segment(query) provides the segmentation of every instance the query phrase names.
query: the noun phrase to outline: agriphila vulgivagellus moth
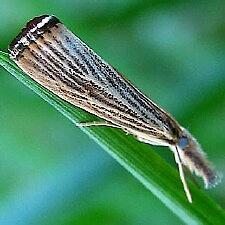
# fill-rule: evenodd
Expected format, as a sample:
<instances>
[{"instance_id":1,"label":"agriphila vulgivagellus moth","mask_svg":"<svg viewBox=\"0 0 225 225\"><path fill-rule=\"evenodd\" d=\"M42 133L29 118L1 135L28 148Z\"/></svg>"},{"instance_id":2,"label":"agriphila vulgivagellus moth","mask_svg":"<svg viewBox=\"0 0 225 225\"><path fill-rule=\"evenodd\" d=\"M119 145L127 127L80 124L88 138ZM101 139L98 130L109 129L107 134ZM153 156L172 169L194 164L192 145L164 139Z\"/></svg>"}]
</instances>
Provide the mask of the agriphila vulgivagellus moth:
<instances>
[{"instance_id":1,"label":"agriphila vulgivagellus moth","mask_svg":"<svg viewBox=\"0 0 225 225\"><path fill-rule=\"evenodd\" d=\"M189 201L192 202L191 194L186 183L183 171L183 166L186 166L190 171L203 178L206 188L214 186L219 182L220 178L211 166L196 139L171 116L159 107L143 94L111 66L106 62L61 23L55 16L44 15L35 18L29 22L19 35L13 40L9 47L10 56L21 69L37 82L58 96L74 105L83 109L102 118L104 122L92 122L80 124L81 126L104 125L119 128L132 135L142 142L154 145L167 146L171 149L174 154L186 195Z\"/></svg>"}]
</instances>

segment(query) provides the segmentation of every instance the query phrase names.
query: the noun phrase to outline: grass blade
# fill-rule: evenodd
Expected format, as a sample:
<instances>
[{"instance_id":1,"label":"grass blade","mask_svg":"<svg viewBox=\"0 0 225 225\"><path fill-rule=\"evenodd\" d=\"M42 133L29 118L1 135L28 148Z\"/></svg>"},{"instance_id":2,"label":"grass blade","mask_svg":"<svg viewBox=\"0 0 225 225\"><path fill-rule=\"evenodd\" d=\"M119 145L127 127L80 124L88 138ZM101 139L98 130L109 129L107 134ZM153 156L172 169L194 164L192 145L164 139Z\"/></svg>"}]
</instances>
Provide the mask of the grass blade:
<instances>
[{"instance_id":1,"label":"grass blade","mask_svg":"<svg viewBox=\"0 0 225 225\"><path fill-rule=\"evenodd\" d=\"M152 150L150 146L139 142L134 138L117 129L105 127L89 127L87 128L81 128L86 134L94 140L133 175L149 190L156 196L186 224L221 224L225 223L225 214L222 208L216 203L208 197L205 193L190 182L189 183L193 198L193 204L189 204L184 193L183 188L178 175L178 172L167 163L158 155L156 151ZM62 100L38 84L20 70L9 58L8 54L0 51L0 65L4 67L10 73L44 99L74 123L79 122L98 120L96 117L82 110L77 108ZM167 154L172 154L169 150Z\"/></svg>"}]
</instances>

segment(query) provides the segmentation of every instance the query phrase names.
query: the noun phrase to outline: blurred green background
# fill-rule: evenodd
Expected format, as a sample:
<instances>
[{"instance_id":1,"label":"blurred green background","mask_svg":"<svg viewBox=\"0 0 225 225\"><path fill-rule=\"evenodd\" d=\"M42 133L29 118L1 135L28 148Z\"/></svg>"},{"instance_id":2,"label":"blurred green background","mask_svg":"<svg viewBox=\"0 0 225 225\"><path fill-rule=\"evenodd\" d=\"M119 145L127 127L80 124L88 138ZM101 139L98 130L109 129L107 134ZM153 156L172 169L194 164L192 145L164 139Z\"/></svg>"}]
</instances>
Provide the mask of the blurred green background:
<instances>
[{"instance_id":1,"label":"blurred green background","mask_svg":"<svg viewBox=\"0 0 225 225\"><path fill-rule=\"evenodd\" d=\"M225 157L224 153L225 139L225 19L225 1L219 1L137 1L133 0L115 1L90 1L58 0L54 1L0 0L0 49L6 51L9 43L18 33L27 21L38 15L45 14L55 14L69 28L106 60L121 72L147 95L165 109L175 116L182 125L187 128L197 137L211 160L221 172L225 172ZM96 144L70 122L43 100L11 76L0 67L0 122L1 126L0 137L0 225L27 225L67 224L114 225L181 224L182 222L158 200ZM224 182L208 192L221 206L225 208ZM154 148L175 167L172 154L168 148Z\"/></svg>"}]
</instances>

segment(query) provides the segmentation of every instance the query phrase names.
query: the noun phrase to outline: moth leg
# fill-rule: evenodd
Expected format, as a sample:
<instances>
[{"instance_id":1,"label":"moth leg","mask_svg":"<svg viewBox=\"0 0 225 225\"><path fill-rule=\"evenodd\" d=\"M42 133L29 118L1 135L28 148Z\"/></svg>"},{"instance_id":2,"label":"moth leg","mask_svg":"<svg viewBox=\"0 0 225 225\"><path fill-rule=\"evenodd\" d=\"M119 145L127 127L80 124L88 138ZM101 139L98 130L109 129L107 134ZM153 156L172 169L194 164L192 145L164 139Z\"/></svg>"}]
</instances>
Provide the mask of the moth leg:
<instances>
[{"instance_id":1,"label":"moth leg","mask_svg":"<svg viewBox=\"0 0 225 225\"><path fill-rule=\"evenodd\" d=\"M179 172L180 176L184 189L185 192L188 200L191 204L192 203L192 199L190 191L186 182L184 174L183 167L179 153L177 148L177 146L175 151L172 152L174 152L175 160L178 165Z\"/></svg>"},{"instance_id":2,"label":"moth leg","mask_svg":"<svg viewBox=\"0 0 225 225\"><path fill-rule=\"evenodd\" d=\"M110 122L106 121L93 121L91 122L86 122L76 123L76 126L80 127L84 127L97 126L105 126L109 127L120 128L120 127Z\"/></svg>"},{"instance_id":3,"label":"moth leg","mask_svg":"<svg viewBox=\"0 0 225 225\"><path fill-rule=\"evenodd\" d=\"M190 171L187 167L183 167L184 171L185 175L186 173L186 177L188 177L200 190L201 187L197 181L197 179L195 177Z\"/></svg>"}]
</instances>

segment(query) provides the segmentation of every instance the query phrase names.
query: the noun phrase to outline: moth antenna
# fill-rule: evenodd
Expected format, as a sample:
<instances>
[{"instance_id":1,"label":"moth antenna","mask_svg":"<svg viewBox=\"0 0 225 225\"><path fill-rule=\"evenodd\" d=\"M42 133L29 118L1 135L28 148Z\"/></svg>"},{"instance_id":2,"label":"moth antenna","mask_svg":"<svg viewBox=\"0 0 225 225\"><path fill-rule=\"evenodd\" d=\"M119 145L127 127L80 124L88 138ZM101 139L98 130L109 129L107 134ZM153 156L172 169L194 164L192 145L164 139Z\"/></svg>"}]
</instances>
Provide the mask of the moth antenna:
<instances>
[{"instance_id":1,"label":"moth antenna","mask_svg":"<svg viewBox=\"0 0 225 225\"><path fill-rule=\"evenodd\" d=\"M178 165L179 174L184 188L185 193L189 202L192 203L192 197L188 186L186 182L184 173L182 163L177 146L175 146L174 157L175 155L175 160Z\"/></svg>"}]
</instances>

